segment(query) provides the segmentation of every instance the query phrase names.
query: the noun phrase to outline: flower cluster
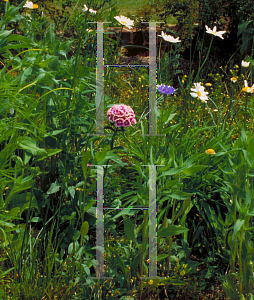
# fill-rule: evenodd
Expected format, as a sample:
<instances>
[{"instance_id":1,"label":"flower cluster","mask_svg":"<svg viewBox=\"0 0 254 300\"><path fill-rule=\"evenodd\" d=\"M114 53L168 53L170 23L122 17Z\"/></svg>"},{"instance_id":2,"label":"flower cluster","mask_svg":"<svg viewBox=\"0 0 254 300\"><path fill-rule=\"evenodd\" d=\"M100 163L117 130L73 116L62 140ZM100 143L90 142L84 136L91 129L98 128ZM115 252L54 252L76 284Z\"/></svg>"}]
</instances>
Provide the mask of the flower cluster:
<instances>
[{"instance_id":1,"label":"flower cluster","mask_svg":"<svg viewBox=\"0 0 254 300\"><path fill-rule=\"evenodd\" d=\"M160 93L167 94L172 94L176 91L175 90L173 87L166 85L160 84L162 85L157 85L158 90Z\"/></svg>"},{"instance_id":2,"label":"flower cluster","mask_svg":"<svg viewBox=\"0 0 254 300\"><path fill-rule=\"evenodd\" d=\"M107 112L107 120L114 124L118 127L127 127L131 125L131 122L134 126L136 123L136 121L134 112L130 106L124 105L113 105Z\"/></svg>"}]
</instances>

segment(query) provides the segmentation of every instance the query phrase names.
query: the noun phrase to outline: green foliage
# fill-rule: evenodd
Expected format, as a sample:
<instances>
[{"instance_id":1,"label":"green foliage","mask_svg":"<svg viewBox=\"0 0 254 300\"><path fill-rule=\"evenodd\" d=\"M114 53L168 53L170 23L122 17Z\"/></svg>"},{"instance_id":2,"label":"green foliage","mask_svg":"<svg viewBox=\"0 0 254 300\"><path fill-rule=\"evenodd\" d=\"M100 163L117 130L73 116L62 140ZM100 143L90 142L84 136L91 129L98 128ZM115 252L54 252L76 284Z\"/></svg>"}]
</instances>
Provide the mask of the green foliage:
<instances>
[{"instance_id":1,"label":"green foliage","mask_svg":"<svg viewBox=\"0 0 254 300\"><path fill-rule=\"evenodd\" d=\"M118 103L129 105L134 109L137 121L135 126L118 129L112 125L104 127L106 136L91 135L96 131L96 107L94 99L96 88L96 35L92 32L87 32L88 26L96 30L94 22L104 20L120 26L113 17L120 13L112 0L86 4L98 14L82 13L82 1L37 2L39 9L22 9L25 1L19 4L14 0L12 7L8 1L2 14L0 37L2 68L0 72L0 233L0 296L4 299L42 299L46 297L57 299L101 299L148 298L164 290L177 300L177 293L187 288L196 295L209 284L219 280L229 299L254 295L253 268L253 221L254 213L253 194L254 154L253 131L253 94L247 96L241 92L245 78L251 84L252 68L248 69L233 84L230 77L214 74L203 62L195 76L190 67L189 76L178 78L185 73L180 63L182 45L172 46L168 54L162 56L158 73L159 83L178 84L174 96L163 95L157 99L157 129L159 136L148 136L148 100L149 72L145 67L105 70L105 110ZM250 49L247 45L252 35L252 8L233 0L228 7L225 2L170 1L155 5L158 15L163 8L162 18L172 13L177 14L182 39L192 34L192 25L196 22L208 24L218 22L224 26L237 22L242 56ZM96 165L103 168L105 276L113 278L104 282L93 279L97 267L96 192L98 171ZM151 190L156 193L157 210L156 215L158 278L148 279L148 259L153 245L149 239ZM190 95L193 84L199 78L204 87L209 77L209 101L204 103ZM107 37L106 58L110 60L120 42ZM148 165L156 165L156 191L152 190L151 170ZM230 72L236 77L239 68L235 66ZM207 63L211 44L205 51ZM215 153L210 155L207 149L213 149Z\"/></svg>"}]
</instances>

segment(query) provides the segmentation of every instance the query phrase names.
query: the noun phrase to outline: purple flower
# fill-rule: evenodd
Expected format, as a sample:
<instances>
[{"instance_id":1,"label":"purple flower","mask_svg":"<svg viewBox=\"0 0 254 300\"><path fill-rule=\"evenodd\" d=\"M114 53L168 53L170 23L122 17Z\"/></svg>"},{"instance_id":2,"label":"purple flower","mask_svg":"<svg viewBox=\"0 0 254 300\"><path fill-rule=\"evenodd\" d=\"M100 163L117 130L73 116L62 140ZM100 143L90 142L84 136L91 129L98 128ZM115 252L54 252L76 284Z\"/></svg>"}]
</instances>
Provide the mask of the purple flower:
<instances>
[{"instance_id":1,"label":"purple flower","mask_svg":"<svg viewBox=\"0 0 254 300\"><path fill-rule=\"evenodd\" d=\"M157 85L158 91L161 93L165 94L169 94L169 95L174 93L175 91L176 90L172 87L167 85L160 84L162 85Z\"/></svg>"},{"instance_id":2,"label":"purple flower","mask_svg":"<svg viewBox=\"0 0 254 300\"><path fill-rule=\"evenodd\" d=\"M130 106L124 105L113 105L107 112L107 120L114 124L118 127L127 127L131 125L131 124L135 125L136 123L135 115L134 112Z\"/></svg>"}]
</instances>

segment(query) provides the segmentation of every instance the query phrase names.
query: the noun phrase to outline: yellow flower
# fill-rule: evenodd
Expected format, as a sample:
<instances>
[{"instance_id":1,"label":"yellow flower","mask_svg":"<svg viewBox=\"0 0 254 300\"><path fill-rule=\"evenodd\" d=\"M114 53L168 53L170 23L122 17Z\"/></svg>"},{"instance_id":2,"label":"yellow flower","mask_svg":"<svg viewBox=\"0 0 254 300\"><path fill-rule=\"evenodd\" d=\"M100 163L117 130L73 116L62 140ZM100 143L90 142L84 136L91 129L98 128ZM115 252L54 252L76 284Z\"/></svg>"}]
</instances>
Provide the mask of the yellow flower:
<instances>
[{"instance_id":1,"label":"yellow flower","mask_svg":"<svg viewBox=\"0 0 254 300\"><path fill-rule=\"evenodd\" d=\"M231 80L234 84L237 80L237 77L232 77Z\"/></svg>"},{"instance_id":2,"label":"yellow flower","mask_svg":"<svg viewBox=\"0 0 254 300\"><path fill-rule=\"evenodd\" d=\"M183 268L187 268L187 265L185 264L183 264Z\"/></svg>"},{"instance_id":3,"label":"yellow flower","mask_svg":"<svg viewBox=\"0 0 254 300\"><path fill-rule=\"evenodd\" d=\"M186 273L184 270L180 272L180 276L184 276Z\"/></svg>"},{"instance_id":4,"label":"yellow flower","mask_svg":"<svg viewBox=\"0 0 254 300\"><path fill-rule=\"evenodd\" d=\"M152 285L153 284L153 280L150 280L149 283L149 285Z\"/></svg>"},{"instance_id":5,"label":"yellow flower","mask_svg":"<svg viewBox=\"0 0 254 300\"><path fill-rule=\"evenodd\" d=\"M212 86L212 84L210 83L206 83L206 86Z\"/></svg>"},{"instance_id":6,"label":"yellow flower","mask_svg":"<svg viewBox=\"0 0 254 300\"><path fill-rule=\"evenodd\" d=\"M207 149L205 152L210 155L211 154L215 154L215 151L212 149Z\"/></svg>"}]
</instances>

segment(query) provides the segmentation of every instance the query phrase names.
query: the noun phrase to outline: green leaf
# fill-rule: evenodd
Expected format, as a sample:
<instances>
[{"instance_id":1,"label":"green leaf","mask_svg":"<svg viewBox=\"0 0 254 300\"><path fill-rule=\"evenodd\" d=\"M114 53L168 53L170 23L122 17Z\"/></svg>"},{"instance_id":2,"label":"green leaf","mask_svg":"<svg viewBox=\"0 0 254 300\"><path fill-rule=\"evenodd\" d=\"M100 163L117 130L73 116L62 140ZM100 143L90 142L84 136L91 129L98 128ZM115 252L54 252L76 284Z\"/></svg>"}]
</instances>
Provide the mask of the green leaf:
<instances>
[{"instance_id":1,"label":"green leaf","mask_svg":"<svg viewBox=\"0 0 254 300\"><path fill-rule=\"evenodd\" d=\"M16 41L24 42L23 43L23 47L26 48L35 47L38 45L29 38L18 34L13 34L8 37L7 42Z\"/></svg>"},{"instance_id":2,"label":"green leaf","mask_svg":"<svg viewBox=\"0 0 254 300\"><path fill-rule=\"evenodd\" d=\"M10 30L4 30L0 32L0 39L2 39L6 37L10 34L11 34L11 33L14 29Z\"/></svg>"},{"instance_id":3,"label":"green leaf","mask_svg":"<svg viewBox=\"0 0 254 300\"><path fill-rule=\"evenodd\" d=\"M168 257L168 254L161 254L157 256L157 262L158 262Z\"/></svg>"},{"instance_id":4,"label":"green leaf","mask_svg":"<svg viewBox=\"0 0 254 300\"><path fill-rule=\"evenodd\" d=\"M42 218L38 217L33 217L31 220L31 222L37 223L43 220Z\"/></svg>"},{"instance_id":5,"label":"green leaf","mask_svg":"<svg viewBox=\"0 0 254 300\"><path fill-rule=\"evenodd\" d=\"M46 150L46 155L43 155L36 158L35 161L39 161L44 160L44 159L57 154L58 153L62 152L62 149L46 149L45 152Z\"/></svg>"},{"instance_id":6,"label":"green leaf","mask_svg":"<svg viewBox=\"0 0 254 300\"><path fill-rule=\"evenodd\" d=\"M67 128L64 129L59 130L55 130L48 133L45 133L43 136L44 138L50 136L54 136L67 130Z\"/></svg>"},{"instance_id":7,"label":"green leaf","mask_svg":"<svg viewBox=\"0 0 254 300\"><path fill-rule=\"evenodd\" d=\"M176 191L171 194L167 194L171 197L178 200L185 200L194 195L196 193L189 193L182 191Z\"/></svg>"},{"instance_id":8,"label":"green leaf","mask_svg":"<svg viewBox=\"0 0 254 300\"><path fill-rule=\"evenodd\" d=\"M196 166L191 166L186 169L183 170L183 174L184 173L188 175L192 175L195 174L200 171L207 167L208 166L202 165L198 165Z\"/></svg>"},{"instance_id":9,"label":"green leaf","mask_svg":"<svg viewBox=\"0 0 254 300\"><path fill-rule=\"evenodd\" d=\"M235 235L238 234L236 233L240 231L242 227L245 222L245 220L238 219L235 224L233 230L232 240L233 240L235 239Z\"/></svg>"},{"instance_id":10,"label":"green leaf","mask_svg":"<svg viewBox=\"0 0 254 300\"><path fill-rule=\"evenodd\" d=\"M60 189L61 185L60 185L55 182L53 183L52 183L48 191L47 192L48 195L51 194L58 192Z\"/></svg>"},{"instance_id":11,"label":"green leaf","mask_svg":"<svg viewBox=\"0 0 254 300\"><path fill-rule=\"evenodd\" d=\"M13 227L15 227L15 224L7 222L0 220L0 226Z\"/></svg>"},{"instance_id":12,"label":"green leaf","mask_svg":"<svg viewBox=\"0 0 254 300\"><path fill-rule=\"evenodd\" d=\"M108 150L106 157L98 164L102 165L106 163L109 159L117 163L121 166L123 166L127 165L127 163L123 163L119 157L115 154L114 155L113 150L109 151Z\"/></svg>"},{"instance_id":13,"label":"green leaf","mask_svg":"<svg viewBox=\"0 0 254 300\"><path fill-rule=\"evenodd\" d=\"M83 222L83 223L81 227L80 234L81 232L81 242L84 237L85 236L86 236L89 230L89 225L87 221Z\"/></svg>"},{"instance_id":14,"label":"green leaf","mask_svg":"<svg viewBox=\"0 0 254 300\"><path fill-rule=\"evenodd\" d=\"M180 167L172 168L171 170L163 172L162 173L158 178L158 179L165 176L171 176L177 174L187 168L186 166L184 166Z\"/></svg>"},{"instance_id":15,"label":"green leaf","mask_svg":"<svg viewBox=\"0 0 254 300\"><path fill-rule=\"evenodd\" d=\"M186 199L185 199L181 208L177 214L174 218L174 220L175 220L181 216L187 209L189 206L191 202L191 197L190 197Z\"/></svg>"},{"instance_id":16,"label":"green leaf","mask_svg":"<svg viewBox=\"0 0 254 300\"><path fill-rule=\"evenodd\" d=\"M30 153L32 153L34 155L43 155L47 154L46 150L42 149L37 146L36 141L31 138L32 137L24 136L26 137L22 137L21 141L18 141L17 144L19 149L23 149Z\"/></svg>"},{"instance_id":17,"label":"green leaf","mask_svg":"<svg viewBox=\"0 0 254 300\"><path fill-rule=\"evenodd\" d=\"M97 152L95 156L96 163L98 163L102 161L103 161L107 154L107 149L105 148L101 151L103 152Z\"/></svg>"},{"instance_id":18,"label":"green leaf","mask_svg":"<svg viewBox=\"0 0 254 300\"><path fill-rule=\"evenodd\" d=\"M167 237L176 235L181 234L189 230L189 229L182 227L174 225L168 225L168 227L160 229L159 231L158 229L157 236L160 237L165 237L165 238Z\"/></svg>"},{"instance_id":19,"label":"green leaf","mask_svg":"<svg viewBox=\"0 0 254 300\"><path fill-rule=\"evenodd\" d=\"M126 218L125 216L124 221L124 231L128 239L134 241L138 246L138 243L135 236L135 229L134 225L127 216Z\"/></svg>"}]
</instances>

